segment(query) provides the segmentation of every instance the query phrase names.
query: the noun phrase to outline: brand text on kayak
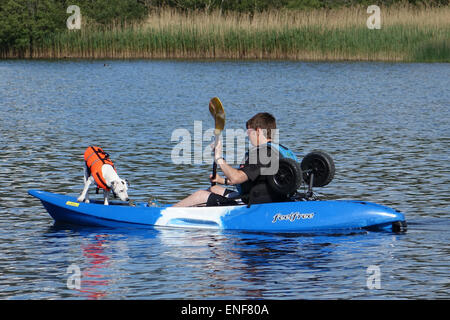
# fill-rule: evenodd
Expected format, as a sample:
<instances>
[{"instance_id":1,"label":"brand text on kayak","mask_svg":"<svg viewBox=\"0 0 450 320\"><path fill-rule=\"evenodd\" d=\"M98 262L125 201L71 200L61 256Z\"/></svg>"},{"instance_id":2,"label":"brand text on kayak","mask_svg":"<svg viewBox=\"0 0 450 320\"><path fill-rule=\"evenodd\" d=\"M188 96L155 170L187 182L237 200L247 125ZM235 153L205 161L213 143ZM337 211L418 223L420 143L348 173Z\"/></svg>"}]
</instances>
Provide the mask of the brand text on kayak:
<instances>
[{"instance_id":1,"label":"brand text on kayak","mask_svg":"<svg viewBox=\"0 0 450 320\"><path fill-rule=\"evenodd\" d=\"M273 216L272 224L278 221L286 221L294 222L295 220L306 219L313 219L314 215L314 213L304 213L296 212L292 212L288 214L282 214L278 213Z\"/></svg>"}]
</instances>

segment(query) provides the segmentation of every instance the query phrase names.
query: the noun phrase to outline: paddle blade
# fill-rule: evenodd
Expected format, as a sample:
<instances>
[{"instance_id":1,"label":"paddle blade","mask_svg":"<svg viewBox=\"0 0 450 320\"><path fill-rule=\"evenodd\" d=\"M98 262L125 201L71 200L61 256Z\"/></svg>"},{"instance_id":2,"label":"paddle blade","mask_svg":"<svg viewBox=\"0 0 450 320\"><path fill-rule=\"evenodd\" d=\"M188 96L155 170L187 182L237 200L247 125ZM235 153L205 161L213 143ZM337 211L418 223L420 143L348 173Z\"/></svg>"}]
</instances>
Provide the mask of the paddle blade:
<instances>
[{"instance_id":1,"label":"paddle blade","mask_svg":"<svg viewBox=\"0 0 450 320\"><path fill-rule=\"evenodd\" d=\"M223 131L225 124L225 112L222 104L219 98L215 97L210 100L209 107L210 112L214 119L215 123L215 135L219 135L221 131Z\"/></svg>"},{"instance_id":2,"label":"paddle blade","mask_svg":"<svg viewBox=\"0 0 450 320\"><path fill-rule=\"evenodd\" d=\"M215 118L216 111L215 110L215 105L217 102L213 99L217 99L216 98L212 98L210 101L209 106L209 110L213 118Z\"/></svg>"}]
</instances>

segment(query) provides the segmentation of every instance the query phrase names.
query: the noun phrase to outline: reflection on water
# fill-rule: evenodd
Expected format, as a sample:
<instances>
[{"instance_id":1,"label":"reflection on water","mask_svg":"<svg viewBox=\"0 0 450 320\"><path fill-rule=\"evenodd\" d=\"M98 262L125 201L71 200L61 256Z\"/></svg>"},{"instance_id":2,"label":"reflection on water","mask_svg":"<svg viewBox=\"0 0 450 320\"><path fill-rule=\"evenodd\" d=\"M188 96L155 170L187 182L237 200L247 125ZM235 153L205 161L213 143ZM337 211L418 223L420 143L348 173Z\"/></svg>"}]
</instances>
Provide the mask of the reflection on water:
<instances>
[{"instance_id":1,"label":"reflection on water","mask_svg":"<svg viewBox=\"0 0 450 320\"><path fill-rule=\"evenodd\" d=\"M428 293L407 289L411 286L425 289L417 275L427 278L428 268L419 262L423 259L430 258L430 254L422 256L409 241L410 234L399 235L364 231L339 234L271 234L231 232L221 233L208 230L187 230L172 228L163 228L143 230L130 230L126 233L115 230L100 230L93 228L75 230L81 238L82 256L72 255L73 260L81 259L82 287L78 294L72 293L71 298L120 298L124 297L152 299L171 298L192 298L217 299L250 298L259 299L338 298L344 295L349 298L376 298L383 297L410 298L425 297ZM370 290L366 288L367 268L371 265L378 265L382 272L382 290ZM441 276L445 276L447 262L434 263L435 272ZM436 296L445 297L446 293L445 286L435 292ZM57 233L64 232L64 228L52 230ZM408 263L413 265L415 269L408 268Z\"/></svg>"},{"instance_id":2,"label":"reflection on water","mask_svg":"<svg viewBox=\"0 0 450 320\"><path fill-rule=\"evenodd\" d=\"M83 270L81 277L80 292L87 294L88 298L93 299L98 299L104 297L107 293L100 289L107 286L110 282L103 274L105 269L109 269L111 267L109 263L110 258L105 252L105 246L107 246L107 235L96 235L92 243L82 244L83 255L88 266L88 267Z\"/></svg>"},{"instance_id":3,"label":"reflection on water","mask_svg":"<svg viewBox=\"0 0 450 320\"><path fill-rule=\"evenodd\" d=\"M449 89L450 65L443 64L327 63L265 62L112 61L109 68L103 68L104 62L74 61L57 62L1 61L0 66L0 223L0 297L34 299L59 298L81 299L240 298L448 298L448 293L450 185L449 151L450 143L450 93ZM130 196L137 201L146 201L150 194L162 202L172 203L197 189L208 186L210 164L176 165L171 162L171 152L176 143L170 140L173 130L184 127L193 135L194 121L202 121L204 130L213 125L207 107L209 98L220 96L227 113L226 129L243 129L246 120L257 112L268 111L276 116L282 143L290 147L301 157L313 149L323 149L334 157L337 176L327 188L316 189L324 199L351 198L385 204L405 212L410 230L404 235L367 232L347 234L267 234L169 229L119 230L52 226L52 221L39 202L27 195L26 191L31 188L76 195L82 188L82 154L88 144L98 144L111 154L120 175L131 181ZM382 273L381 290L368 290L366 285L368 265L379 265ZM81 290L67 289L67 269L70 264L78 264L82 273Z\"/></svg>"}]
</instances>

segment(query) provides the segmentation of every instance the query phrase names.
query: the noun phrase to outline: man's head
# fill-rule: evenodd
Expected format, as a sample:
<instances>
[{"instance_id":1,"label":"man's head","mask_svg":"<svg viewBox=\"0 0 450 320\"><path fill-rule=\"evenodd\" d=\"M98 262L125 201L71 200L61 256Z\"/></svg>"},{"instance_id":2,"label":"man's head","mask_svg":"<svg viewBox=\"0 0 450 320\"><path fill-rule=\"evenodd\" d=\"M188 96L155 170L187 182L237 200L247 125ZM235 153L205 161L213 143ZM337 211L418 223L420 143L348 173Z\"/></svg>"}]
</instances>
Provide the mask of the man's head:
<instances>
[{"instance_id":1,"label":"man's head","mask_svg":"<svg viewBox=\"0 0 450 320\"><path fill-rule=\"evenodd\" d=\"M248 135L251 143L256 146L271 140L275 134L276 124L276 120L274 116L269 113L263 112L265 113L259 113L257 114L247 121L246 126Z\"/></svg>"}]
</instances>

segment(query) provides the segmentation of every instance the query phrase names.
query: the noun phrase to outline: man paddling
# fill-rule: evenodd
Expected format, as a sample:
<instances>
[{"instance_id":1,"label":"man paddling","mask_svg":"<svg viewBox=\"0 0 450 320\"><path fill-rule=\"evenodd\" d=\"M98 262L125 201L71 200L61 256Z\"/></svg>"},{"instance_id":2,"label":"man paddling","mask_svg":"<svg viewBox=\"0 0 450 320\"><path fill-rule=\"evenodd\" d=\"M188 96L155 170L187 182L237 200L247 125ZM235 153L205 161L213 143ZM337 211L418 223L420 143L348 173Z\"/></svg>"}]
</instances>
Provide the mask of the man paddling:
<instances>
[{"instance_id":1,"label":"man paddling","mask_svg":"<svg viewBox=\"0 0 450 320\"><path fill-rule=\"evenodd\" d=\"M276 127L276 119L269 113L258 113L247 121L246 125L248 138L253 146L247 153L244 161L238 169L231 167L222 156L222 144L217 140L214 151L214 160L220 167L225 177L211 175L210 180L215 184L206 190L199 190L174 205L174 207L186 207L204 204L208 206L233 205L237 203L234 199L237 193L233 190L216 184L225 185L235 185L243 202L252 204L274 202L282 202L287 200L287 196L274 192L267 183L266 176L270 174L274 174L273 169L277 167L275 162L277 158L272 156L274 148L278 153L296 160L295 156L289 149L271 142L275 133Z\"/></svg>"}]
</instances>

